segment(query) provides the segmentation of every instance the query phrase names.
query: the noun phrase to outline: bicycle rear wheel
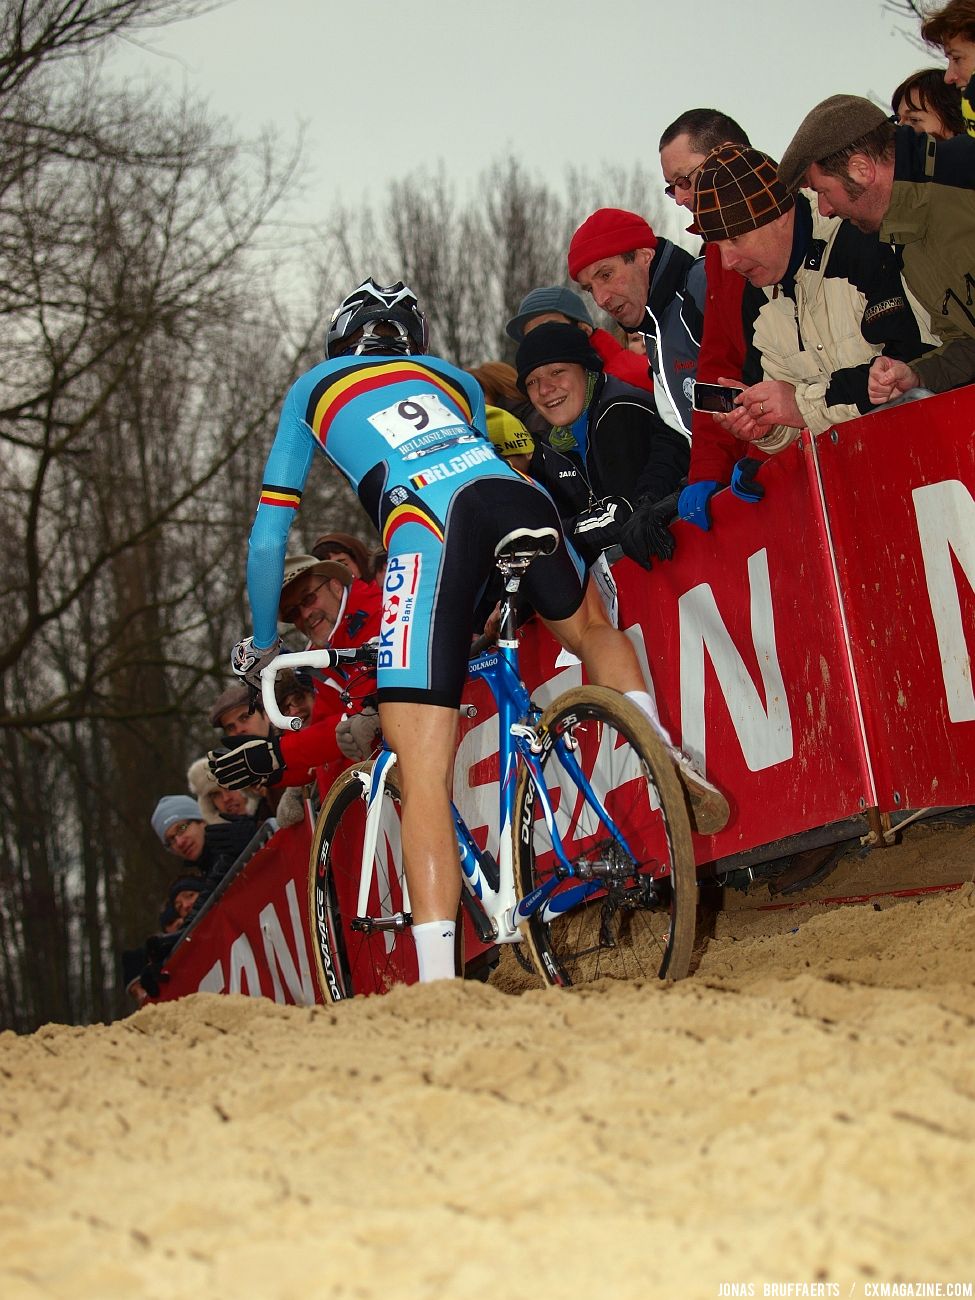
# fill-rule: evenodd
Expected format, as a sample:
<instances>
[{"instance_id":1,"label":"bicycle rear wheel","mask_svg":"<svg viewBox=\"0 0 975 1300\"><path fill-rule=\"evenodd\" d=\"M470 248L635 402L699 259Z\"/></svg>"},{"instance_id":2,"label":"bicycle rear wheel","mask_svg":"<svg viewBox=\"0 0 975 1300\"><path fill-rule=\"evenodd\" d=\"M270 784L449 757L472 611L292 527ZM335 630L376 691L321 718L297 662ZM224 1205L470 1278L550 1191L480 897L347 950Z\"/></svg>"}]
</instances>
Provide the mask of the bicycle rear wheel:
<instances>
[{"instance_id":1,"label":"bicycle rear wheel","mask_svg":"<svg viewBox=\"0 0 975 1300\"><path fill-rule=\"evenodd\" d=\"M400 792L394 768L387 777L365 917L356 916L367 808L368 781L371 763L346 770L334 783L320 811L313 838L309 877L309 926L320 988L327 999L336 1002L358 995L387 992L393 985L417 983L418 971L414 941L403 907L403 874L400 829ZM395 929L374 929L375 921L393 922Z\"/></svg>"},{"instance_id":2,"label":"bicycle rear wheel","mask_svg":"<svg viewBox=\"0 0 975 1300\"><path fill-rule=\"evenodd\" d=\"M570 985L605 978L683 978L688 972L694 942L696 907L696 875L686 803L673 763L643 712L619 693L603 687L583 686L561 694L543 714L538 731L545 745L540 759L559 839L574 872L567 873L555 854L552 835L527 764L521 767L516 795L514 862L516 891L521 899L556 876L562 879L522 928L530 953L548 983ZM613 835L582 792L579 772L620 834Z\"/></svg>"}]
</instances>

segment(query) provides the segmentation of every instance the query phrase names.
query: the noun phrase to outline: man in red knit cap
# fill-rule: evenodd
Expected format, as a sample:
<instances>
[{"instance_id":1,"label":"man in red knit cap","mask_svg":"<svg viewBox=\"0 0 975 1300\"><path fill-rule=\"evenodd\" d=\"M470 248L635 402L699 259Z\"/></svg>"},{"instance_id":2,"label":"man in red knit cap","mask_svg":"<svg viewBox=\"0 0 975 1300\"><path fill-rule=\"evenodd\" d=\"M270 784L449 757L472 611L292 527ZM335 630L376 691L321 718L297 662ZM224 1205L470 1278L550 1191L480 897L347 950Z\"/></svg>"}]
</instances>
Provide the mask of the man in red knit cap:
<instances>
[{"instance_id":1,"label":"man in red knit cap","mask_svg":"<svg viewBox=\"0 0 975 1300\"><path fill-rule=\"evenodd\" d=\"M625 330L644 334L654 379L654 395L660 417L671 427L690 439L693 387L702 332L706 289L704 262L655 233L643 217L627 210L604 208L592 213L571 237L568 254L568 274Z\"/></svg>"}]
</instances>

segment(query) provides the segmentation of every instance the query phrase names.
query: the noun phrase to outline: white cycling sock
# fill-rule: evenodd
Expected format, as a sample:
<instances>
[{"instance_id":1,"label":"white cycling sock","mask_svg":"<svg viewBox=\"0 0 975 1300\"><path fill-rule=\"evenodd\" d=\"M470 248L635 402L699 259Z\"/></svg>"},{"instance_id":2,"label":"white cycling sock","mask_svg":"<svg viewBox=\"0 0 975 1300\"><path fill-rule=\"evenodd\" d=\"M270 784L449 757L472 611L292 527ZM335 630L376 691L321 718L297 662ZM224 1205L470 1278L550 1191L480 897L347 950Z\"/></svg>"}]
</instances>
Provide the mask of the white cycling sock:
<instances>
[{"instance_id":1,"label":"white cycling sock","mask_svg":"<svg viewBox=\"0 0 975 1300\"><path fill-rule=\"evenodd\" d=\"M420 984L455 977L455 945L456 923L452 920L413 923L412 930L418 959Z\"/></svg>"},{"instance_id":2,"label":"white cycling sock","mask_svg":"<svg viewBox=\"0 0 975 1300\"><path fill-rule=\"evenodd\" d=\"M652 696L647 691L630 691L625 693L625 697L630 700L647 715L656 731L668 746L673 746L673 742L668 732L661 722Z\"/></svg>"}]
</instances>

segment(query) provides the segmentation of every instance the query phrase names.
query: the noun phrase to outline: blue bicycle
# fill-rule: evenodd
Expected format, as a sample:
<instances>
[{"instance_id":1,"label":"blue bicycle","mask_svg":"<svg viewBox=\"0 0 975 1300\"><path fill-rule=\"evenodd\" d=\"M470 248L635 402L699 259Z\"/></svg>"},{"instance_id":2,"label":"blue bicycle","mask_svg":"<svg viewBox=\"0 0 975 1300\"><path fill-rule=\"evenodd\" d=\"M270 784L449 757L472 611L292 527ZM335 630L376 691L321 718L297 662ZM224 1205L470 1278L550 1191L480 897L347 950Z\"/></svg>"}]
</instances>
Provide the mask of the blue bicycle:
<instances>
[{"instance_id":1,"label":"blue bicycle","mask_svg":"<svg viewBox=\"0 0 975 1300\"><path fill-rule=\"evenodd\" d=\"M543 710L533 703L519 673L515 606L522 576L535 557L555 550L557 533L546 530L518 530L499 545L496 557L506 588L497 647L472 659L469 674L486 682L498 706L500 746L500 789L496 851L478 846L456 807L453 812L464 885L462 901L478 938L485 944L523 944L540 975L550 984L569 985L605 977L679 979L687 974L694 942L697 888L686 796L669 754L643 713L623 695L604 687L582 686L565 692ZM310 925L322 991L335 1001L417 980L408 887L402 867L395 755L386 747L371 762L349 769L333 784L317 819L310 865ZM270 710L274 693L265 686L265 700ZM281 656L282 667L302 657Z\"/></svg>"}]
</instances>

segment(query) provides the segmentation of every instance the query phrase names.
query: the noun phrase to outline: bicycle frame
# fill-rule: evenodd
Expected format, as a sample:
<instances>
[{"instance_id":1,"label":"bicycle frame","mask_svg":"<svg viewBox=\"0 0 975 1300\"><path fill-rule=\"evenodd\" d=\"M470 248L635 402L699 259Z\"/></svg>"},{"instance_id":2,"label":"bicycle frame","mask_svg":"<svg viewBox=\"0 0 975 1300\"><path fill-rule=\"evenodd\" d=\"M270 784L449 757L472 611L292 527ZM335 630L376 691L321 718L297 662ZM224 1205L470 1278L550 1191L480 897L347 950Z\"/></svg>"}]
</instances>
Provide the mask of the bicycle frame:
<instances>
[{"instance_id":1,"label":"bicycle frame","mask_svg":"<svg viewBox=\"0 0 975 1300\"><path fill-rule=\"evenodd\" d=\"M565 852L542 768L542 758L554 744L564 770L609 835L631 856L630 848L572 753L571 740L538 732L541 710L532 703L519 671L516 625L517 593L524 568L499 562L506 580L501 612L501 632L495 647L470 661L469 677L484 681L493 695L498 711L500 772L498 822L498 861L478 846L455 804L451 804L468 912L482 942L518 943L522 937L519 926L541 910L546 921L571 909L604 888L598 880L581 880L575 888L562 890L550 906L549 898L566 879L578 873ZM358 773L366 796L367 811L354 927L365 931L400 930L411 924L408 885L404 872L401 884L403 911L387 917L367 916L387 780L396 756L385 744L376 759ZM514 887L513 828L516 789L520 764L526 766L560 866L543 884L519 901ZM351 658L353 652L319 650L277 656L262 673L262 693L267 714L276 725L294 729L297 720L279 714L272 684L279 667L332 667Z\"/></svg>"}]
</instances>

